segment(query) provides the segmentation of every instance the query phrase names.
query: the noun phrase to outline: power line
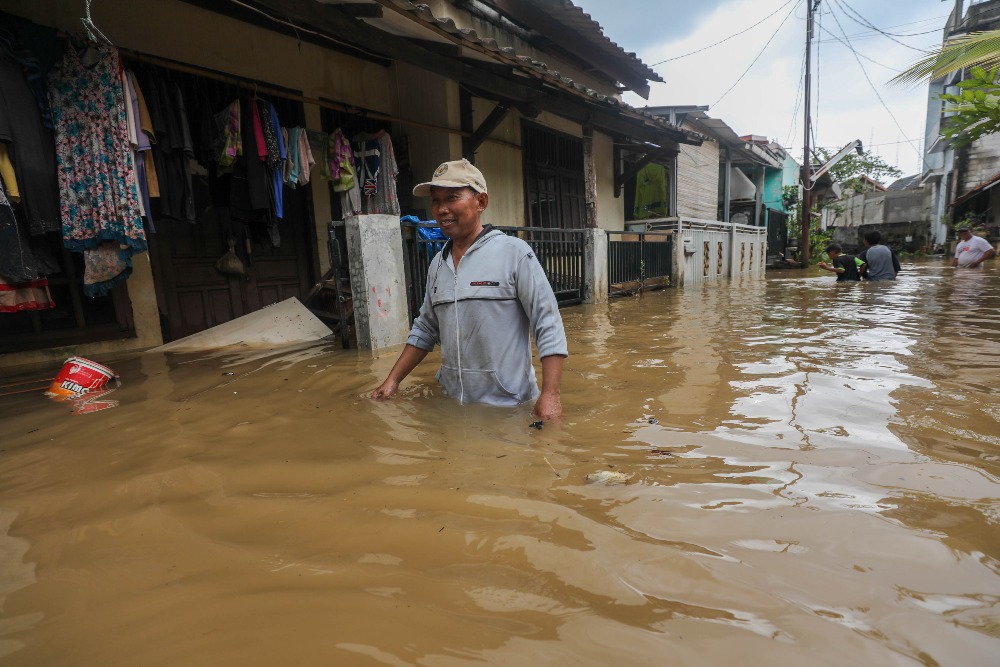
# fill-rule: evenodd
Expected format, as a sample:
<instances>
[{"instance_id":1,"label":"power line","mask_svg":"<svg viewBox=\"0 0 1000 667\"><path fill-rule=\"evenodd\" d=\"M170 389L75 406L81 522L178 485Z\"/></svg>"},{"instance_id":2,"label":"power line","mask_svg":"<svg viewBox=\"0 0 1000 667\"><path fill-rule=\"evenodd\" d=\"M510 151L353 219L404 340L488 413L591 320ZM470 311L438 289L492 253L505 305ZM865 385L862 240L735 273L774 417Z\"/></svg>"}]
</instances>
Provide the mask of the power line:
<instances>
[{"instance_id":1,"label":"power line","mask_svg":"<svg viewBox=\"0 0 1000 667\"><path fill-rule=\"evenodd\" d=\"M821 79L819 75L821 70L820 63L820 46L817 42L816 51L816 60L815 69L816 73L815 82L815 113L810 112L810 128L812 135L812 142L814 146L818 144L817 138L820 112L820 87ZM822 17L824 12L820 11L816 24L818 28L822 29Z\"/></svg>"},{"instance_id":2,"label":"power line","mask_svg":"<svg viewBox=\"0 0 1000 667\"><path fill-rule=\"evenodd\" d=\"M797 126L797 122L800 104L802 100L802 95L804 88L805 64L805 48L803 51L802 60L800 70L799 83L793 110L792 119L790 123L789 132L785 144L790 145L795 130Z\"/></svg>"},{"instance_id":3,"label":"power line","mask_svg":"<svg viewBox=\"0 0 1000 667\"><path fill-rule=\"evenodd\" d=\"M722 95L715 103L711 105L713 107L719 104L728 94L732 89L736 87L759 59L784 25L787 20L793 13L802 0L794 0L794 4L789 12L785 16L777 28L765 44L761 50L754 58L749 65L738 78Z\"/></svg>"},{"instance_id":4,"label":"power line","mask_svg":"<svg viewBox=\"0 0 1000 667\"><path fill-rule=\"evenodd\" d=\"M845 13L846 16L858 24L876 31L887 37L893 41L905 47L926 54L926 50L911 46L897 39L895 35L882 30L866 19L845 0L843 0L843 6L838 0L836 3ZM844 10L845 5L850 13ZM858 18L856 18L850 14L854 13ZM846 39L846 32L841 28L844 33Z\"/></svg>"},{"instance_id":5,"label":"power line","mask_svg":"<svg viewBox=\"0 0 1000 667\"><path fill-rule=\"evenodd\" d=\"M885 36L881 33L870 31L869 32L859 33L849 36L857 41L866 40L872 38ZM937 29L913 33L905 35L910 37L915 36L920 36L935 33L940 33L943 28L937 28ZM830 41L828 40L817 40L820 41ZM909 48L915 48L914 46Z\"/></svg>"},{"instance_id":6,"label":"power line","mask_svg":"<svg viewBox=\"0 0 1000 667\"><path fill-rule=\"evenodd\" d=\"M830 14L833 18L845 39L847 46L854 56L866 80L885 110L892 119L899 130L900 134L910 142L916 152L916 147L908 137L893 113L885 102L870 78L857 53L846 36L846 32L837 17L836 13L831 11ZM842 8L839 0L832 0L833 3ZM918 150L918 158L922 157Z\"/></svg>"},{"instance_id":7,"label":"power line","mask_svg":"<svg viewBox=\"0 0 1000 667\"><path fill-rule=\"evenodd\" d=\"M854 53L858 56L872 63L898 73L902 71L879 62L855 50ZM836 41L849 48L853 48L840 37L825 28L820 28L826 33L832 37Z\"/></svg>"},{"instance_id":8,"label":"power line","mask_svg":"<svg viewBox=\"0 0 1000 667\"><path fill-rule=\"evenodd\" d=\"M796 0L787 0L785 3L756 23L717 42L688 53L663 60L653 64L651 67L683 58L696 54L721 44L756 27L776 14L787 5Z\"/></svg>"}]
</instances>

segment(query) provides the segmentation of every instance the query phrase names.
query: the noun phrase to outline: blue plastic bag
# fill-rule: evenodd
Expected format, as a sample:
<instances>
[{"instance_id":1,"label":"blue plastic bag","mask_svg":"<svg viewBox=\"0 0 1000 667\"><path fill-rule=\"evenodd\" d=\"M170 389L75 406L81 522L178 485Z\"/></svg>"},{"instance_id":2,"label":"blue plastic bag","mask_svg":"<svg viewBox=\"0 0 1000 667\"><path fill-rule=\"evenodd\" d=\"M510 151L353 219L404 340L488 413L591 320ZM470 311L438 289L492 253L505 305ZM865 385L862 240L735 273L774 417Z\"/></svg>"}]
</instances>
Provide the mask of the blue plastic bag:
<instances>
[{"instance_id":1,"label":"blue plastic bag","mask_svg":"<svg viewBox=\"0 0 1000 667\"><path fill-rule=\"evenodd\" d=\"M410 215L401 217L401 222L413 224L419 239L433 243L426 243L428 258L433 258L434 254L441 250L448 239L436 225L436 221L421 221L415 216ZM419 226L421 223L426 224L433 224L433 227Z\"/></svg>"}]
</instances>

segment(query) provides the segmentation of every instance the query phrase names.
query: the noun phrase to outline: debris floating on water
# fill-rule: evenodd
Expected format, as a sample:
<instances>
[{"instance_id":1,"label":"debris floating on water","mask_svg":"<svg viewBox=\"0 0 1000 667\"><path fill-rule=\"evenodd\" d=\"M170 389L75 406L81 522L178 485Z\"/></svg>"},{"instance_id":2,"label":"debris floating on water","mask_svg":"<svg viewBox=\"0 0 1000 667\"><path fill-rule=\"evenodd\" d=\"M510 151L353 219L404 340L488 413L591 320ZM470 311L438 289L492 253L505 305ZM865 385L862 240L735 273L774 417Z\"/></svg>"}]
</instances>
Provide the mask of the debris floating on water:
<instances>
[{"instance_id":1,"label":"debris floating on water","mask_svg":"<svg viewBox=\"0 0 1000 667\"><path fill-rule=\"evenodd\" d=\"M587 483L595 484L614 485L620 485L627 484L631 476L622 472L612 471L599 471L599 472L587 474L585 478Z\"/></svg>"},{"instance_id":2,"label":"debris floating on water","mask_svg":"<svg viewBox=\"0 0 1000 667\"><path fill-rule=\"evenodd\" d=\"M538 420L529 424L529 428L534 428L540 431L543 427L543 422L542 420Z\"/></svg>"}]
</instances>

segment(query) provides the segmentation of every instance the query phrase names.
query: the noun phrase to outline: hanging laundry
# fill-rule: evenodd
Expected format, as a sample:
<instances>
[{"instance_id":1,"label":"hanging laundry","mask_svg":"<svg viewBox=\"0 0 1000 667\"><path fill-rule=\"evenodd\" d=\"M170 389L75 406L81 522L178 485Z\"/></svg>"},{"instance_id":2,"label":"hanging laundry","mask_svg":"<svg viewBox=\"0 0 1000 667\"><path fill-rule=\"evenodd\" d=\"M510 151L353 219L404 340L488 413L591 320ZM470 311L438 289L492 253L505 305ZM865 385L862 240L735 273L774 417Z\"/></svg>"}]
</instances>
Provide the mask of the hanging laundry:
<instances>
[{"instance_id":1,"label":"hanging laundry","mask_svg":"<svg viewBox=\"0 0 1000 667\"><path fill-rule=\"evenodd\" d=\"M238 100L234 100L230 105L214 116L218 137L220 137L221 145L217 155L221 174L231 168L239 156L243 155L243 149L241 131L240 105Z\"/></svg>"},{"instance_id":2,"label":"hanging laundry","mask_svg":"<svg viewBox=\"0 0 1000 667\"><path fill-rule=\"evenodd\" d=\"M2 181L8 198L12 202L16 203L20 202L20 196L14 168L9 156L7 144L0 142L0 181Z\"/></svg>"},{"instance_id":3,"label":"hanging laundry","mask_svg":"<svg viewBox=\"0 0 1000 667\"><path fill-rule=\"evenodd\" d=\"M373 135L364 135L355 139L355 143L360 145L360 150L356 151L360 175L363 181L362 190L365 196L364 201L365 212L369 214L386 214L399 215L400 211L396 182L398 171L390 135L384 131L380 131Z\"/></svg>"},{"instance_id":4,"label":"hanging laundry","mask_svg":"<svg viewBox=\"0 0 1000 667\"><path fill-rule=\"evenodd\" d=\"M190 161L195 158L194 148L189 126L185 99L179 86L175 83L173 87L173 97L176 107L176 115L180 130L181 145L175 149L175 159L180 165L183 178L183 195L180 202L181 210L178 218L192 223L196 221L192 175Z\"/></svg>"},{"instance_id":5,"label":"hanging laundry","mask_svg":"<svg viewBox=\"0 0 1000 667\"><path fill-rule=\"evenodd\" d=\"M237 160L232 175L231 184L230 205L239 216L249 220L268 221L272 207L273 194L270 190L271 181L264 164L259 158L259 151L254 127L253 100L244 98L241 102L241 133L245 154Z\"/></svg>"},{"instance_id":6,"label":"hanging laundry","mask_svg":"<svg viewBox=\"0 0 1000 667\"><path fill-rule=\"evenodd\" d=\"M300 164L300 145L298 136L300 128L281 128L284 136L288 154L284 170L284 182L292 188L297 187Z\"/></svg>"},{"instance_id":7,"label":"hanging laundry","mask_svg":"<svg viewBox=\"0 0 1000 667\"><path fill-rule=\"evenodd\" d=\"M18 222L12 207L6 196L2 183L0 186L0 277L9 283L22 283L40 278L37 264L27 242L18 226Z\"/></svg>"},{"instance_id":8,"label":"hanging laundry","mask_svg":"<svg viewBox=\"0 0 1000 667\"><path fill-rule=\"evenodd\" d=\"M270 102L260 100L263 127L265 139L268 149L268 168L271 172L274 209L276 219L283 219L283 170L287 155L282 131L276 109Z\"/></svg>"},{"instance_id":9,"label":"hanging laundry","mask_svg":"<svg viewBox=\"0 0 1000 667\"><path fill-rule=\"evenodd\" d=\"M636 176L636 185L634 209L634 219L638 220L655 217L665 217L667 213L667 185L665 169L662 165L651 163L643 167Z\"/></svg>"},{"instance_id":10,"label":"hanging laundry","mask_svg":"<svg viewBox=\"0 0 1000 667\"><path fill-rule=\"evenodd\" d=\"M42 278L24 283L11 284L0 278L0 313L9 313L27 310L42 310L54 308L55 304L48 289L48 278Z\"/></svg>"},{"instance_id":11,"label":"hanging laundry","mask_svg":"<svg viewBox=\"0 0 1000 667\"><path fill-rule=\"evenodd\" d=\"M56 177L56 162L52 132L44 127L35 98L28 86L20 65L4 55L0 55L0 142L7 145L8 157L15 172L22 213L30 234L37 235L60 230L59 192Z\"/></svg>"},{"instance_id":12,"label":"hanging laundry","mask_svg":"<svg viewBox=\"0 0 1000 667\"><path fill-rule=\"evenodd\" d=\"M299 148L298 152L299 166L299 173L297 182L300 186L308 184L311 179L311 166L315 164L315 160L313 155L308 137L308 131L304 128L299 128L298 134Z\"/></svg>"},{"instance_id":13,"label":"hanging laundry","mask_svg":"<svg viewBox=\"0 0 1000 667\"><path fill-rule=\"evenodd\" d=\"M124 72L128 93L127 104L131 105L134 124L130 131L130 139L133 145L134 162L141 207L147 222L150 232L155 233L150 204L149 179L147 171L147 157L151 148L149 137L151 131L151 125L147 125L148 130L143 128L141 124L149 122L148 111L143 118L143 110L140 101L141 97L135 77L131 71Z\"/></svg>"},{"instance_id":14,"label":"hanging laundry","mask_svg":"<svg viewBox=\"0 0 1000 667\"><path fill-rule=\"evenodd\" d=\"M330 177L333 181L334 191L343 192L350 190L355 186L356 176L354 165L354 155L349 142L341 129L338 128L331 136L328 151L330 162Z\"/></svg>"},{"instance_id":15,"label":"hanging laundry","mask_svg":"<svg viewBox=\"0 0 1000 667\"><path fill-rule=\"evenodd\" d=\"M88 46L98 58L91 67L81 61L82 44L74 40L63 59L50 75L49 92L56 138L56 150L64 247L85 253L84 293L91 297L101 295L130 274L132 255L147 249L143 223L139 214L138 195L128 133L123 87L118 84L121 67L117 49L109 46ZM110 278L106 269L113 264L107 260L109 245L118 260L113 265L121 270Z\"/></svg>"},{"instance_id":16,"label":"hanging laundry","mask_svg":"<svg viewBox=\"0 0 1000 667\"><path fill-rule=\"evenodd\" d=\"M42 65L38 58L28 49L22 45L11 31L4 27L0 27L0 50L8 55L20 65L26 83L34 98L43 127L52 130L51 112L42 70Z\"/></svg>"},{"instance_id":17,"label":"hanging laundry","mask_svg":"<svg viewBox=\"0 0 1000 667\"><path fill-rule=\"evenodd\" d=\"M257 157L262 162L266 162L269 154L263 127L263 123L257 98L250 98L249 103L253 121L253 126L254 136L257 147Z\"/></svg>"}]
</instances>

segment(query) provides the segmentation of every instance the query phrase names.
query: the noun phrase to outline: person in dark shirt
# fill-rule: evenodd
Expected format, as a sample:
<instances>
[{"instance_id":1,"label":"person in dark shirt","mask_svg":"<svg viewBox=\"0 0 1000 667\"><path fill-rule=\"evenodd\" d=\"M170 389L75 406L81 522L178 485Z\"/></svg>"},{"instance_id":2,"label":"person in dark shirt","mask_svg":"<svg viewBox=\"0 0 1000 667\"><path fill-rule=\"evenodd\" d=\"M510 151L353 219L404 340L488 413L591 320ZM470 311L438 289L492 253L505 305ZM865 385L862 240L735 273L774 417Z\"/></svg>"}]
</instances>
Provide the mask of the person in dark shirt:
<instances>
[{"instance_id":1,"label":"person in dark shirt","mask_svg":"<svg viewBox=\"0 0 1000 667\"><path fill-rule=\"evenodd\" d=\"M841 245L837 244L831 244L826 248L826 252L832 263L821 262L817 264L820 268L837 274L837 282L848 281L860 281L860 277L859 268L864 262L852 255L843 253Z\"/></svg>"}]
</instances>

